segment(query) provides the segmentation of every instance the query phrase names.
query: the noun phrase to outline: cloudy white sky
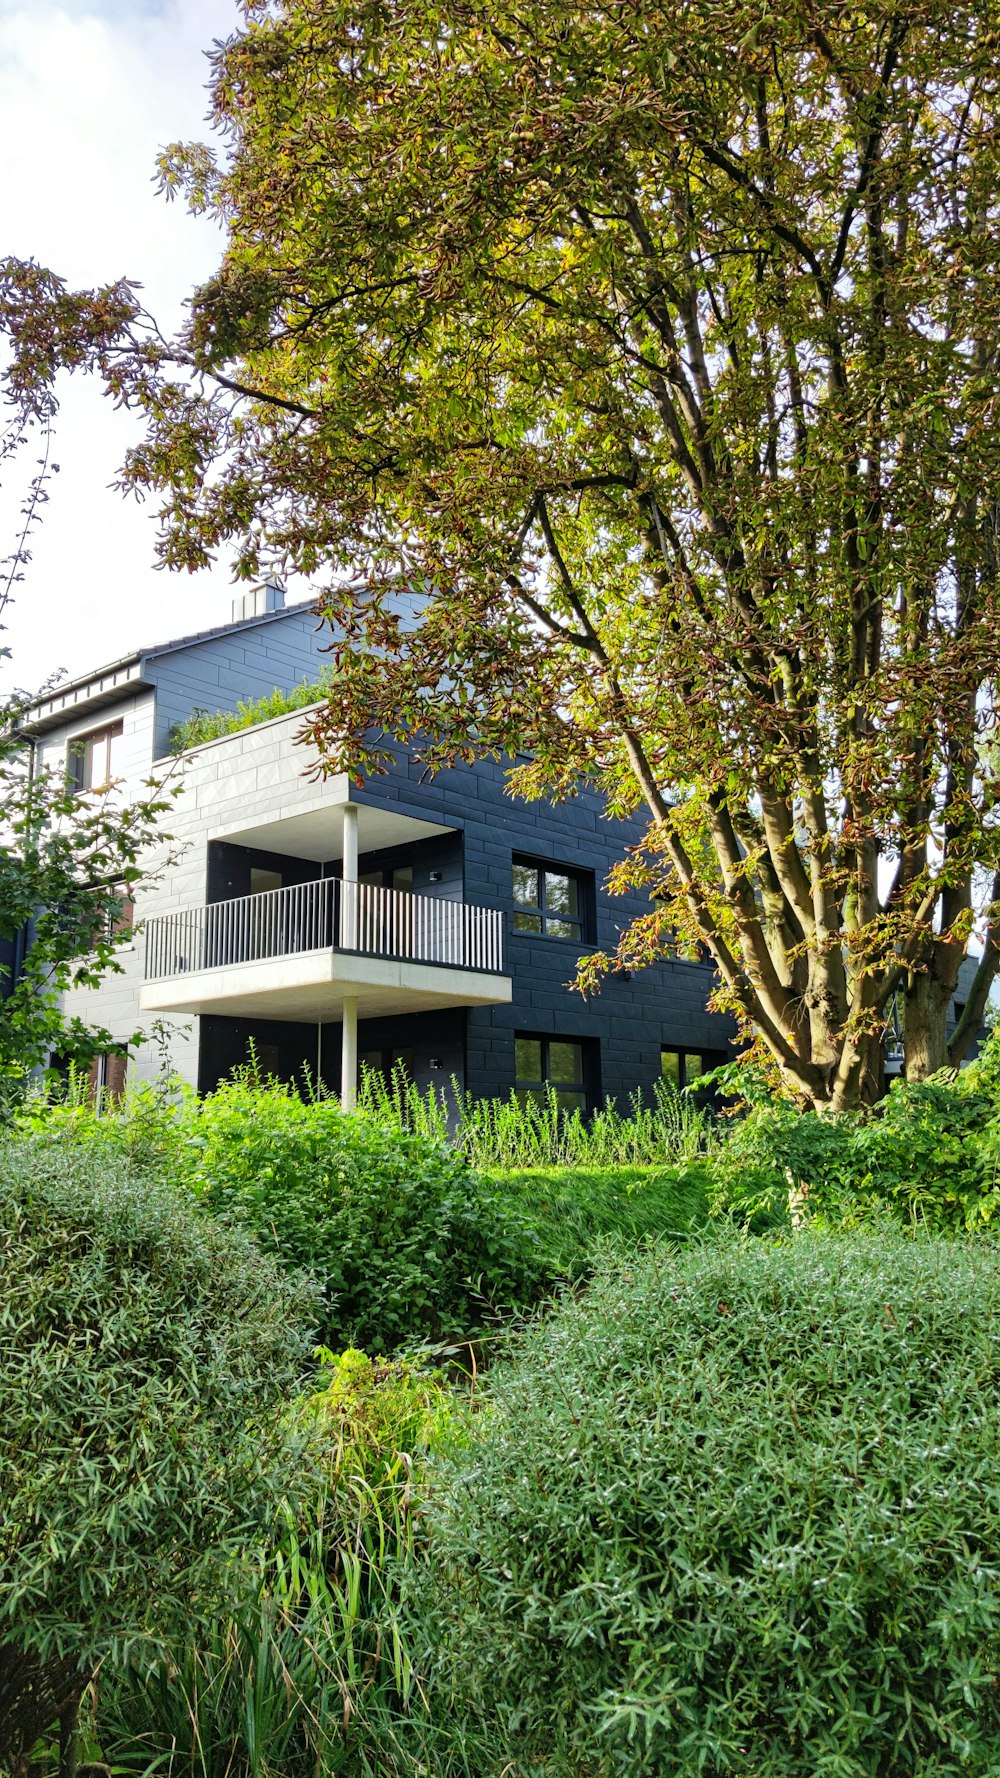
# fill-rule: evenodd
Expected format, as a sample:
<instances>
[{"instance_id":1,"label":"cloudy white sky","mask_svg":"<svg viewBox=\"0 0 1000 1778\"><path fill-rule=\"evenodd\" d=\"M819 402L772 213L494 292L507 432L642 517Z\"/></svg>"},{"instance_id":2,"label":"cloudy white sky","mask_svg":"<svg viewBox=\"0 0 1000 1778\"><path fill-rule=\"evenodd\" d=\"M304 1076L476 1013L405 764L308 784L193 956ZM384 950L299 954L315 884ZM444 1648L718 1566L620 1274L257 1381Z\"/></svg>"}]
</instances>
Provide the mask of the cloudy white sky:
<instances>
[{"instance_id":1,"label":"cloudy white sky","mask_svg":"<svg viewBox=\"0 0 1000 1778\"><path fill-rule=\"evenodd\" d=\"M0 102L8 163L0 187L0 252L35 258L78 286L129 276L141 280L147 305L169 328L179 319L183 300L219 257L220 241L212 226L156 196L152 182L155 153L167 141L205 137L207 67L203 52L238 23L233 0L0 0ZM82 381L64 384L54 455L61 466L25 578L5 616L12 662L0 662L0 683L34 687L59 668L79 673L150 641L227 620L231 595L226 565L196 577L169 575L153 569L153 520L148 510L125 501L108 486L137 424L114 411L95 386ZM13 543L17 508L37 452L8 471L0 497L0 557Z\"/></svg>"}]
</instances>

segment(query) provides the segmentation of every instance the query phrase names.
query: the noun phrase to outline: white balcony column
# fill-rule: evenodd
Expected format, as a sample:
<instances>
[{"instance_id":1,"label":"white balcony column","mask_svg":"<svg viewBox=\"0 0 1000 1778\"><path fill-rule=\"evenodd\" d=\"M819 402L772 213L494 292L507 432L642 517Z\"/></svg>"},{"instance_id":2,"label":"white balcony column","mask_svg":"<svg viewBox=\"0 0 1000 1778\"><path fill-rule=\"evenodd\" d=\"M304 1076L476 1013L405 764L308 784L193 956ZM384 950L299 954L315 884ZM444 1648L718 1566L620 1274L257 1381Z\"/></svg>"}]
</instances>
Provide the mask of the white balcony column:
<instances>
[{"instance_id":1,"label":"white balcony column","mask_svg":"<svg viewBox=\"0 0 1000 1778\"><path fill-rule=\"evenodd\" d=\"M358 808L356 804L346 803L343 808L343 881L356 882L358 878Z\"/></svg>"},{"instance_id":2,"label":"white balcony column","mask_svg":"<svg viewBox=\"0 0 1000 1778\"><path fill-rule=\"evenodd\" d=\"M341 1109L347 1113L355 1110L357 1102L358 1063L357 1012L358 1006L357 997L345 997L343 1001L342 1045L342 1064Z\"/></svg>"},{"instance_id":3,"label":"white balcony column","mask_svg":"<svg viewBox=\"0 0 1000 1778\"><path fill-rule=\"evenodd\" d=\"M358 947L358 806L347 803L343 808L342 853L342 876L340 942L342 948L352 950Z\"/></svg>"}]
</instances>

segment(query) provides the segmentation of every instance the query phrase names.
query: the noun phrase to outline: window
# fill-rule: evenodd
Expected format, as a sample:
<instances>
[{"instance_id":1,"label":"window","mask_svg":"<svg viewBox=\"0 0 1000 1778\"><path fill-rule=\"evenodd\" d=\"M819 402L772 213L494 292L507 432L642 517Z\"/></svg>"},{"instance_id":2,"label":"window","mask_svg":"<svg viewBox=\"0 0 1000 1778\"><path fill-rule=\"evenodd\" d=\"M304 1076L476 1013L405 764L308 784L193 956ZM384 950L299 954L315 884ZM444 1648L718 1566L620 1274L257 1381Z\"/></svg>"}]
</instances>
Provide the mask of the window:
<instances>
[{"instance_id":1,"label":"window","mask_svg":"<svg viewBox=\"0 0 1000 1778\"><path fill-rule=\"evenodd\" d=\"M383 1048L364 1051L359 1054L359 1064L373 1075L379 1076L383 1085L387 1087L393 1084L393 1077L399 1078L400 1073L408 1079L413 1079L413 1052L411 1048Z\"/></svg>"},{"instance_id":2,"label":"window","mask_svg":"<svg viewBox=\"0 0 1000 1778\"><path fill-rule=\"evenodd\" d=\"M88 1090L91 1098L100 1103L105 1100L116 1102L121 1099L125 1086L127 1066L127 1056L116 1052L111 1053L104 1052L95 1055L91 1061L88 1078Z\"/></svg>"},{"instance_id":3,"label":"window","mask_svg":"<svg viewBox=\"0 0 1000 1778\"><path fill-rule=\"evenodd\" d=\"M514 931L577 940L584 937L585 911L584 879L581 874L515 859L512 867L513 873Z\"/></svg>"},{"instance_id":4,"label":"window","mask_svg":"<svg viewBox=\"0 0 1000 1778\"><path fill-rule=\"evenodd\" d=\"M706 1061L701 1052L664 1048L661 1052L661 1078L678 1091L682 1091L710 1067L715 1066L714 1061Z\"/></svg>"},{"instance_id":5,"label":"window","mask_svg":"<svg viewBox=\"0 0 1000 1778\"><path fill-rule=\"evenodd\" d=\"M77 792L106 788L116 776L120 776L118 743L123 735L123 723L119 721L100 730L76 738L70 742L67 752L67 780L70 787Z\"/></svg>"},{"instance_id":6,"label":"window","mask_svg":"<svg viewBox=\"0 0 1000 1778\"><path fill-rule=\"evenodd\" d=\"M516 1096L522 1103L529 1099L544 1101L551 1089L560 1108L567 1111L587 1109L586 1060L584 1043L574 1040L517 1035L515 1041Z\"/></svg>"},{"instance_id":7,"label":"window","mask_svg":"<svg viewBox=\"0 0 1000 1778\"><path fill-rule=\"evenodd\" d=\"M280 890L284 884L280 872L252 867L250 873L250 895L255 896Z\"/></svg>"},{"instance_id":8,"label":"window","mask_svg":"<svg viewBox=\"0 0 1000 1778\"><path fill-rule=\"evenodd\" d=\"M127 932L133 932L135 919L135 905L125 886L116 886L116 893L119 899L119 905L117 913L112 912L109 918L109 936L116 937Z\"/></svg>"}]
</instances>

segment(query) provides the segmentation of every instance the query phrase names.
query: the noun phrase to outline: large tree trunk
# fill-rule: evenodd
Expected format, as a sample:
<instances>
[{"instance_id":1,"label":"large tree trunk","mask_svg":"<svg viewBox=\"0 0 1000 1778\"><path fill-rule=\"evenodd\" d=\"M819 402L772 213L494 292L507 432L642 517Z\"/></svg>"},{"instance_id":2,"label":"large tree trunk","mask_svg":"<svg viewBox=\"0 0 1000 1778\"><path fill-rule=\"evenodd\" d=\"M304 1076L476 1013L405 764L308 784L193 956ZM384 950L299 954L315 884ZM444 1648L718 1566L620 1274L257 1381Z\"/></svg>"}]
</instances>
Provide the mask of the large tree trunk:
<instances>
[{"instance_id":1,"label":"large tree trunk","mask_svg":"<svg viewBox=\"0 0 1000 1778\"><path fill-rule=\"evenodd\" d=\"M921 1081L947 1067L949 1062L946 1038L945 1023L949 997L930 970L913 977L904 997L903 1015L904 1070L907 1081Z\"/></svg>"}]
</instances>

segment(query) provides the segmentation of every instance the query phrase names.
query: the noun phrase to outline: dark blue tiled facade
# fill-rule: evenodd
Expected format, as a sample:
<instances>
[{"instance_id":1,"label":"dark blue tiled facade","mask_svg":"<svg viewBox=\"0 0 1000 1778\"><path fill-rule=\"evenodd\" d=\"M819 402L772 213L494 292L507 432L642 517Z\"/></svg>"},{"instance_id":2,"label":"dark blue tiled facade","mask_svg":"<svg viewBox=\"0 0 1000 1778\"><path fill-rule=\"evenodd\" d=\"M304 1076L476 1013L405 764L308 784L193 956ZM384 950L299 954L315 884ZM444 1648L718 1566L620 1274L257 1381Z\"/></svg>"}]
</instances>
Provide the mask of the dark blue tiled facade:
<instances>
[{"instance_id":1,"label":"dark blue tiled facade","mask_svg":"<svg viewBox=\"0 0 1000 1778\"><path fill-rule=\"evenodd\" d=\"M419 759L400 748L393 768L352 791L352 801L447 825L453 832L386 852L361 854L361 875L406 866L413 870L413 891L498 909L505 915L505 971L513 980L513 1000L510 1006L477 1006L360 1022L359 1051L372 1060L405 1051L407 1066L420 1088L457 1077L475 1097L505 1097L515 1085L515 1035L571 1039L585 1043L590 1103L613 1098L622 1105L637 1091L648 1097L660 1075L662 1048L696 1052L708 1066L732 1057L735 1028L730 1018L706 1010L714 976L704 964L668 960L627 975L609 974L599 992L586 999L570 988L579 955L598 949L613 951L621 928L650 907L644 896L609 896L605 886L609 869L643 833L642 819L608 821L600 797L589 789L560 804L511 798L506 792L506 767L491 761L448 769L429 779ZM514 931L511 864L515 857L578 873L591 888L589 928L579 940ZM202 1090L244 1057L250 1036L274 1059L277 1028L249 1021L205 1018L202 1022ZM305 1028L286 1027L283 1071L292 1074L305 1060L315 1065L315 1042ZM321 1072L331 1088L339 1081L339 1026L326 1026L321 1041ZM218 868L218 898L245 892L231 860ZM274 855L261 855L252 861L273 869ZM312 865L305 874L319 875L324 867Z\"/></svg>"}]
</instances>

